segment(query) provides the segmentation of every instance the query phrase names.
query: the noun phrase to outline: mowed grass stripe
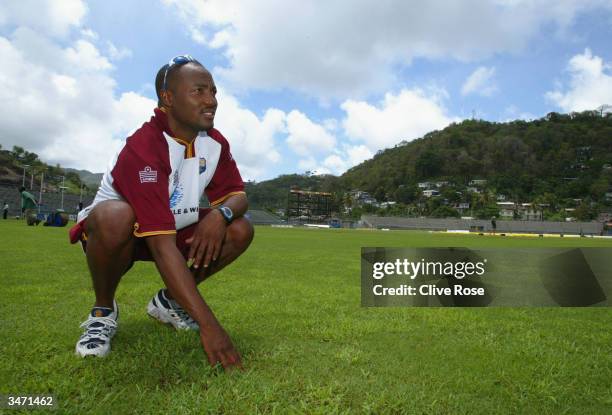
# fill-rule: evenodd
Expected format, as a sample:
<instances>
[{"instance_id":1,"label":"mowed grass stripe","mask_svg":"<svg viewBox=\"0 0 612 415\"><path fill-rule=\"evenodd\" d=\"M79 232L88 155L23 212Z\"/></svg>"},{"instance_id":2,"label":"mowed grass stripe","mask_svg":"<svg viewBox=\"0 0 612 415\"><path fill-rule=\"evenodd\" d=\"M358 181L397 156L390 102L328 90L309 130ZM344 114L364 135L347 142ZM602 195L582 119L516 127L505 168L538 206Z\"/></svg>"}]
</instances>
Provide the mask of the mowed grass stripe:
<instances>
[{"instance_id":1,"label":"mowed grass stripe","mask_svg":"<svg viewBox=\"0 0 612 415\"><path fill-rule=\"evenodd\" d=\"M78 247L67 244L67 228L33 228L16 221L0 222L0 272L2 284L0 307L1 340L0 393L53 393L58 397L62 413L245 413L249 412L348 413L609 413L612 409L612 340L609 329L612 315L609 308L569 309L552 308L494 309L395 308L371 309L360 308L360 248L366 246L406 247L415 246L514 247L583 246L612 247L610 240L592 239L486 237L390 231L257 228L253 246L237 262L202 285L201 290L242 353L246 372L221 375L208 368L196 334L176 332L146 317L145 305L162 283L152 263L138 263L123 279L116 296L120 306L120 328L113 342L113 351L106 359L77 359L73 347L81 331L77 325L85 318L94 298L83 254Z\"/></svg>"}]
</instances>

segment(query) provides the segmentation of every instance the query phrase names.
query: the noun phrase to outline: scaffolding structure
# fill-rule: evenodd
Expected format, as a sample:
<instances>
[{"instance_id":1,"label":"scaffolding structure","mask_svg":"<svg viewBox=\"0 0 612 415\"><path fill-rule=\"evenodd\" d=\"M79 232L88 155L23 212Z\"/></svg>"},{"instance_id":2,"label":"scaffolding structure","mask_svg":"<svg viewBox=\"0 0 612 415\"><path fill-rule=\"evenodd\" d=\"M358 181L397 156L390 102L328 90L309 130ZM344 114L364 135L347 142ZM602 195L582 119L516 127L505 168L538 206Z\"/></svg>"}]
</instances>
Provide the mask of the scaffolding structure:
<instances>
[{"instance_id":1,"label":"scaffolding structure","mask_svg":"<svg viewBox=\"0 0 612 415\"><path fill-rule=\"evenodd\" d=\"M307 223L325 223L330 219L331 211L331 193L297 190L293 189L289 191L288 199L287 216L288 222Z\"/></svg>"}]
</instances>

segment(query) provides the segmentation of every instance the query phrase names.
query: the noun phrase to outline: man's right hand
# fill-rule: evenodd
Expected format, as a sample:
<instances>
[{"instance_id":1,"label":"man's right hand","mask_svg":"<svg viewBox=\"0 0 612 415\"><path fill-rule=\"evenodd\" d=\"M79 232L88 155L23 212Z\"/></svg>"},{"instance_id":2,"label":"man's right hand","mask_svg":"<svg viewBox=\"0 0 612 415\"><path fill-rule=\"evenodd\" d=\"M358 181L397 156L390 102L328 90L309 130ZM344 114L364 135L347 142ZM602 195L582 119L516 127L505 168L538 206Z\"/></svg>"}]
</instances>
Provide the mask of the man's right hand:
<instances>
[{"instance_id":1,"label":"man's right hand","mask_svg":"<svg viewBox=\"0 0 612 415\"><path fill-rule=\"evenodd\" d=\"M151 252L161 276L174 298L200 326L200 339L203 347L208 357L209 363L213 366L220 362L225 369L235 367L242 368L240 357L226 332L216 319L212 311L205 302L198 290L193 276L186 266L184 258L176 246L175 235L154 235L146 238L146 242Z\"/></svg>"},{"instance_id":2,"label":"man's right hand","mask_svg":"<svg viewBox=\"0 0 612 415\"><path fill-rule=\"evenodd\" d=\"M235 349L230 338L221 325L216 325L206 331L200 330L200 339L203 347L207 355L210 365L214 366L220 363L225 370L235 368L243 369L239 353Z\"/></svg>"}]
</instances>

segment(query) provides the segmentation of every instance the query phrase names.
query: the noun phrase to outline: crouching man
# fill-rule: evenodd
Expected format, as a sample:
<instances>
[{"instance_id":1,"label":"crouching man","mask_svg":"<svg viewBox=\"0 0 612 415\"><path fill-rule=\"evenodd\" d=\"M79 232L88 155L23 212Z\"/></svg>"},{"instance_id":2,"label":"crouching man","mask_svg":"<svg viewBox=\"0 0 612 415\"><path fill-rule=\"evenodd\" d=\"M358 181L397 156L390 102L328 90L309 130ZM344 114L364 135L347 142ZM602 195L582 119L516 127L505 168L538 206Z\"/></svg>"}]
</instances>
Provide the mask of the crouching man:
<instances>
[{"instance_id":1,"label":"crouching man","mask_svg":"<svg viewBox=\"0 0 612 415\"><path fill-rule=\"evenodd\" d=\"M119 310L113 295L121 278L137 260L154 261L166 287L155 294L148 304L147 313L154 318L180 329L199 330L201 343L211 365L222 364L223 368L241 367L241 360L229 337L197 289L198 284L233 261L247 249L253 237L253 226L243 216L248 206L242 180L225 138L213 126L217 105L215 84L211 75L199 62L187 54L174 58L160 69L156 77L158 104L153 117L132 135L111 162L93 203L79 213L78 222L70 231L71 243L81 242L85 251L95 293L95 303L86 321L81 324L84 331L76 345L76 353L82 356L105 356L111 350L111 341L117 329ZM211 202L211 209L199 210L199 201L204 191Z\"/></svg>"}]
</instances>

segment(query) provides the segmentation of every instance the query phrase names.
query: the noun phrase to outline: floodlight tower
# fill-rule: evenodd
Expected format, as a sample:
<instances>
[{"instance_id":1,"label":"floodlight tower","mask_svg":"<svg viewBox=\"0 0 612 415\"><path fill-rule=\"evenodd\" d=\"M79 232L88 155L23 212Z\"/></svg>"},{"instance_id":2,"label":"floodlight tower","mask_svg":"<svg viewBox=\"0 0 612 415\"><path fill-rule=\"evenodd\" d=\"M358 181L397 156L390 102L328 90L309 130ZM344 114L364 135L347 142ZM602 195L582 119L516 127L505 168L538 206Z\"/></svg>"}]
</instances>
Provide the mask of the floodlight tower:
<instances>
[{"instance_id":1,"label":"floodlight tower","mask_svg":"<svg viewBox=\"0 0 612 415\"><path fill-rule=\"evenodd\" d=\"M38 209L38 213L40 213L42 202L42 196L44 184L44 172L42 172L41 175L41 183L39 191L39 196Z\"/></svg>"},{"instance_id":2,"label":"floodlight tower","mask_svg":"<svg viewBox=\"0 0 612 415\"><path fill-rule=\"evenodd\" d=\"M60 186L61 194L61 206L60 208L63 212L64 208L64 190L66 189L65 184L65 176L61 176L62 180L62 186Z\"/></svg>"},{"instance_id":3,"label":"floodlight tower","mask_svg":"<svg viewBox=\"0 0 612 415\"><path fill-rule=\"evenodd\" d=\"M23 166L22 164L23 169L22 184L23 187L25 187L25 175L26 169L30 167L30 165L28 165L24 164Z\"/></svg>"}]
</instances>

